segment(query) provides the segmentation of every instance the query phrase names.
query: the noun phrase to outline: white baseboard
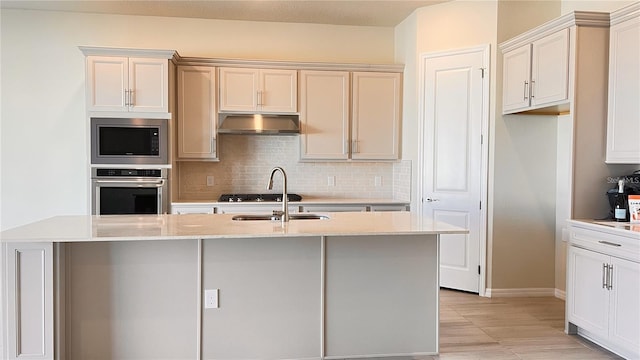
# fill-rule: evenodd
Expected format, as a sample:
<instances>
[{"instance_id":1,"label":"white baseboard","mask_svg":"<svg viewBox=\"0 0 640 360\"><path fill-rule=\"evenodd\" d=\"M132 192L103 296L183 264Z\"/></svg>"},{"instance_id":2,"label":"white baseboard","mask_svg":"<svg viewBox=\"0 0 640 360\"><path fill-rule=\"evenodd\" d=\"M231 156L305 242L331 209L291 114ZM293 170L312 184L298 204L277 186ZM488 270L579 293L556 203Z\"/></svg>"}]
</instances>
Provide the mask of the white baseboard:
<instances>
[{"instance_id":1,"label":"white baseboard","mask_svg":"<svg viewBox=\"0 0 640 360\"><path fill-rule=\"evenodd\" d=\"M484 294L488 297L552 297L556 296L556 289L552 288L525 288L503 289L493 289L487 288Z\"/></svg>"},{"instance_id":2,"label":"white baseboard","mask_svg":"<svg viewBox=\"0 0 640 360\"><path fill-rule=\"evenodd\" d=\"M560 290L556 288L555 291L555 297L564 300L566 300L566 292L564 290Z\"/></svg>"}]
</instances>

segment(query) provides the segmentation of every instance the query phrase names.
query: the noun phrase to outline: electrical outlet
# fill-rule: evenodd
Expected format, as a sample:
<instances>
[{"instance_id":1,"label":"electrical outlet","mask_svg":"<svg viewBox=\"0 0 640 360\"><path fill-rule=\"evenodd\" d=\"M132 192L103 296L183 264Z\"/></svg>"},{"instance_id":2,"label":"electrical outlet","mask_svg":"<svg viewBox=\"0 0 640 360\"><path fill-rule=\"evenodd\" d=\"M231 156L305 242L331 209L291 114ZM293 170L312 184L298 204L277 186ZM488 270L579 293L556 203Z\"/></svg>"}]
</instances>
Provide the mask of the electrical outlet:
<instances>
[{"instance_id":1,"label":"electrical outlet","mask_svg":"<svg viewBox=\"0 0 640 360\"><path fill-rule=\"evenodd\" d=\"M206 182L208 187L210 187L214 186L214 176L212 175L208 175L206 178Z\"/></svg>"},{"instance_id":2,"label":"electrical outlet","mask_svg":"<svg viewBox=\"0 0 640 360\"><path fill-rule=\"evenodd\" d=\"M206 309L215 308L219 308L218 298L219 294L219 289L209 289L204 291L204 308Z\"/></svg>"},{"instance_id":3,"label":"electrical outlet","mask_svg":"<svg viewBox=\"0 0 640 360\"><path fill-rule=\"evenodd\" d=\"M374 183L375 187L379 187L382 186L382 176L375 176L374 179Z\"/></svg>"},{"instance_id":4,"label":"electrical outlet","mask_svg":"<svg viewBox=\"0 0 640 360\"><path fill-rule=\"evenodd\" d=\"M328 186L332 187L336 185L336 177L334 176L328 176L327 181L327 186Z\"/></svg>"}]
</instances>

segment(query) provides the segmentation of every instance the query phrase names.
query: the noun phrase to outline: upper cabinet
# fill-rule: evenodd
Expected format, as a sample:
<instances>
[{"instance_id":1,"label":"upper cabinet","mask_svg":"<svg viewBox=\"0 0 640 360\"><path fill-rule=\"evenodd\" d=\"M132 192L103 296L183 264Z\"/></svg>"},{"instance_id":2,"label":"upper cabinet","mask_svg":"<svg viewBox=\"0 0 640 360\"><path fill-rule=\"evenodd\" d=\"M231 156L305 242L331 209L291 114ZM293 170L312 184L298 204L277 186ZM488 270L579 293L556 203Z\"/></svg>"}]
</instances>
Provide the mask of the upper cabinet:
<instances>
[{"instance_id":1,"label":"upper cabinet","mask_svg":"<svg viewBox=\"0 0 640 360\"><path fill-rule=\"evenodd\" d=\"M607 133L607 140L606 163L640 164L640 3L636 3L633 7L627 7L611 15L611 22L609 48L609 71Z\"/></svg>"},{"instance_id":2,"label":"upper cabinet","mask_svg":"<svg viewBox=\"0 0 640 360\"><path fill-rule=\"evenodd\" d=\"M207 66L195 66L179 65L177 71L177 138L178 160L217 160L217 137L216 94L215 67Z\"/></svg>"},{"instance_id":3,"label":"upper cabinet","mask_svg":"<svg viewBox=\"0 0 640 360\"><path fill-rule=\"evenodd\" d=\"M300 155L301 159L345 160L349 158L350 73L345 71L324 71L302 70L300 74L300 112L301 132L300 136L301 150Z\"/></svg>"},{"instance_id":4,"label":"upper cabinet","mask_svg":"<svg viewBox=\"0 0 640 360\"><path fill-rule=\"evenodd\" d=\"M400 103L401 95L401 73L379 72L314 71L302 70L300 74L301 78L300 101L301 139L301 159L310 160L395 160L399 158Z\"/></svg>"},{"instance_id":5,"label":"upper cabinet","mask_svg":"<svg viewBox=\"0 0 640 360\"><path fill-rule=\"evenodd\" d=\"M569 29L564 29L504 53L503 68L503 114L507 114L543 108L568 102L569 76Z\"/></svg>"},{"instance_id":6,"label":"upper cabinet","mask_svg":"<svg viewBox=\"0 0 640 360\"><path fill-rule=\"evenodd\" d=\"M220 111L237 112L287 113L297 113L297 70L233 68L223 67L219 69L220 83Z\"/></svg>"},{"instance_id":7,"label":"upper cabinet","mask_svg":"<svg viewBox=\"0 0 640 360\"><path fill-rule=\"evenodd\" d=\"M168 59L136 58L101 56L88 56L87 60L88 100L87 98L88 111L152 112L168 112Z\"/></svg>"},{"instance_id":8,"label":"upper cabinet","mask_svg":"<svg viewBox=\"0 0 640 360\"><path fill-rule=\"evenodd\" d=\"M353 72L352 77L353 84L352 95L351 157L355 160L394 160L399 158L399 148L400 114L401 74L397 73L362 72Z\"/></svg>"}]
</instances>

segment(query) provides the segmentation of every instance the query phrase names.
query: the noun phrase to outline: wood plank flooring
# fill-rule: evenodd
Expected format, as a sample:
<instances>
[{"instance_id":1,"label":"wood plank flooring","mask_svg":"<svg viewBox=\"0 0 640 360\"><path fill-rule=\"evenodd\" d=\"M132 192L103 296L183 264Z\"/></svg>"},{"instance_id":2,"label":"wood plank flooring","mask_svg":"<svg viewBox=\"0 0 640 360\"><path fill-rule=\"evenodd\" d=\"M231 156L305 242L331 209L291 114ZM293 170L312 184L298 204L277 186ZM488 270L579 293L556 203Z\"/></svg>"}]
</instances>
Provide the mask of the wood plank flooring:
<instances>
[{"instance_id":1,"label":"wood plank flooring","mask_svg":"<svg viewBox=\"0 0 640 360\"><path fill-rule=\"evenodd\" d=\"M406 359L425 360L447 359L462 360L491 359L496 360L547 360L578 359L583 360L618 359L622 358L580 337L564 334L564 301L551 297L515 298L486 298L473 294L442 289L440 293L440 356L401 357L383 358L387 360Z\"/></svg>"}]
</instances>

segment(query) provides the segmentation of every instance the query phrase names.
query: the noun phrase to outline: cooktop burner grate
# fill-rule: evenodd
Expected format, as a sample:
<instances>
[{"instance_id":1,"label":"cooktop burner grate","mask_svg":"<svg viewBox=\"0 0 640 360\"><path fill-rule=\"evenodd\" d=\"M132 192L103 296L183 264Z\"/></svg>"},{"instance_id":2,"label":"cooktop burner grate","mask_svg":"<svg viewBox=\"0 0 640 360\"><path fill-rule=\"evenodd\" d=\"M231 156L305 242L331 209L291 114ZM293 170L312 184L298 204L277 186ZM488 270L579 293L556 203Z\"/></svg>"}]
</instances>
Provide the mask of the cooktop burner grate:
<instances>
[{"instance_id":1,"label":"cooktop burner grate","mask_svg":"<svg viewBox=\"0 0 640 360\"><path fill-rule=\"evenodd\" d=\"M222 194L217 201L222 202L282 202L282 194L275 194L269 193L271 194ZM303 200L301 196L297 194L287 194L288 201L294 202Z\"/></svg>"}]
</instances>

